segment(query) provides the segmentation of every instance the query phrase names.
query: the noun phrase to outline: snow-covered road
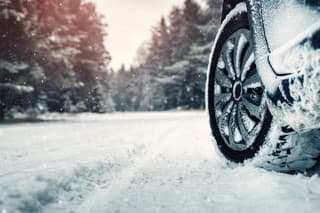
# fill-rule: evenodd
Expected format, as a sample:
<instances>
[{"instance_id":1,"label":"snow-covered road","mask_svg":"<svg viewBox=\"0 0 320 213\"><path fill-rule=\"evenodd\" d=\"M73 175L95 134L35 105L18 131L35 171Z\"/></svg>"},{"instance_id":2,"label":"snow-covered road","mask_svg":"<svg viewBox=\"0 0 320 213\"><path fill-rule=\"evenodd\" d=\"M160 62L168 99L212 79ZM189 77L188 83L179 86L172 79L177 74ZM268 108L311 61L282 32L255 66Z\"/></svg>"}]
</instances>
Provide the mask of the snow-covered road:
<instances>
[{"instance_id":1,"label":"snow-covered road","mask_svg":"<svg viewBox=\"0 0 320 213\"><path fill-rule=\"evenodd\" d=\"M248 166L231 169L224 166L218 159L211 145L207 120L204 112L167 112L163 113L135 113L104 115L95 115L85 114L77 116L65 116L63 120L55 121L55 116L49 117L52 121L34 123L0 124L0 212L69 212L146 213L161 212L165 213L178 212L184 213L219 212L320 212L320 180L319 176L307 177L300 175L289 175L269 172Z\"/></svg>"}]
</instances>

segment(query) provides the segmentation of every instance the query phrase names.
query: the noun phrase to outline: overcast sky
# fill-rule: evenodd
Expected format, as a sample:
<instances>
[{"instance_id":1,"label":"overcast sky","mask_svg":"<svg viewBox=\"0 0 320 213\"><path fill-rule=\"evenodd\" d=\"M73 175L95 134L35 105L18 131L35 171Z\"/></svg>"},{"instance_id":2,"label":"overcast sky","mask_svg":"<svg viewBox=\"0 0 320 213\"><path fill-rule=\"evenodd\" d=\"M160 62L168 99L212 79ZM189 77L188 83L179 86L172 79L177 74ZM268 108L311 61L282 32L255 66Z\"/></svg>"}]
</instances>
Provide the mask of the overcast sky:
<instances>
[{"instance_id":1,"label":"overcast sky","mask_svg":"<svg viewBox=\"0 0 320 213\"><path fill-rule=\"evenodd\" d=\"M162 15L167 15L170 11L173 5L182 5L184 0L92 0L97 4L97 8L100 13L104 15L109 26L107 30L108 34L106 42L107 49L110 51L112 58L111 67L118 69L123 62L128 66L132 63L136 55L137 50L141 43L149 38L151 29L160 19Z\"/></svg>"}]
</instances>

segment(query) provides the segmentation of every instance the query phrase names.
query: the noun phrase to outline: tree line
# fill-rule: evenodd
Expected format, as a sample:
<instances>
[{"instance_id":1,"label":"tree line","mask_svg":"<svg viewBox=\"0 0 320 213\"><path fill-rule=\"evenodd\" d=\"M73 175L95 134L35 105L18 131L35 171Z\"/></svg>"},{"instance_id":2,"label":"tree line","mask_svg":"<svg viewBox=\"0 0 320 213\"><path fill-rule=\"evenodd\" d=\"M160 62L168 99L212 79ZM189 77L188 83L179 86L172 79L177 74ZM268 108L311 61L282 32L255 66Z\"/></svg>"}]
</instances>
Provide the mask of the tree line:
<instances>
[{"instance_id":1,"label":"tree line","mask_svg":"<svg viewBox=\"0 0 320 213\"><path fill-rule=\"evenodd\" d=\"M141 111L183 109L203 109L205 106L205 84L208 61L211 50L212 44L220 22L221 6L221 0L207 0L205 6L200 6L195 0L185 0L183 5L173 7L170 13L167 17L162 17L157 25L153 28L150 40L142 45L137 54L137 65L127 68L123 66L116 72L112 72L110 80L110 93L114 100L116 111Z\"/></svg>"},{"instance_id":2,"label":"tree line","mask_svg":"<svg viewBox=\"0 0 320 213\"><path fill-rule=\"evenodd\" d=\"M137 60L134 66L114 71L108 67L111 57L103 40L107 35L105 18L97 13L94 3L83 0L61 0L49 1L27 0L0 0L0 120L22 114L33 116L45 112L93 112L100 113L116 111L136 111L165 110L181 108L186 109L199 109L204 108L204 88L207 63L213 39L219 23L220 9L220 1L214 0L207 0L204 8L193 0L186 0L181 7L173 7L168 17L163 17L153 29L150 41L142 45L137 54Z\"/></svg>"}]
</instances>

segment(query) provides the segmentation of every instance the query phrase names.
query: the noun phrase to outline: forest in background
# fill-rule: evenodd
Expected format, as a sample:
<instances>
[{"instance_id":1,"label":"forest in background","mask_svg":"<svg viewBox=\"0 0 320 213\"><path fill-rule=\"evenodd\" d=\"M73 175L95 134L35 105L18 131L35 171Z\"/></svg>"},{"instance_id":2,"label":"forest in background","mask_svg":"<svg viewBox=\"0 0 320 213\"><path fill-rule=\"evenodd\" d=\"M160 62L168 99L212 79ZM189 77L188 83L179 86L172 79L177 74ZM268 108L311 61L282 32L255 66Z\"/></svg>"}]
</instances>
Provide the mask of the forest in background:
<instances>
[{"instance_id":1,"label":"forest in background","mask_svg":"<svg viewBox=\"0 0 320 213\"><path fill-rule=\"evenodd\" d=\"M40 113L51 112L71 113L90 112L101 113L119 111L157 111L177 109L203 109L205 101L204 93L207 65L212 43L220 22L221 5L220 0L205 0L206 6L202 7L193 0L185 0L184 4L179 7L173 7L169 15L160 19L158 24L153 28L150 40L142 45L138 51L135 65L128 68L123 67L115 71L109 68L111 57L104 40L107 35L107 20L97 12L94 3L82 0L61 0L53 1L23 0L0 0L0 120L23 116L34 117Z\"/></svg>"}]
</instances>

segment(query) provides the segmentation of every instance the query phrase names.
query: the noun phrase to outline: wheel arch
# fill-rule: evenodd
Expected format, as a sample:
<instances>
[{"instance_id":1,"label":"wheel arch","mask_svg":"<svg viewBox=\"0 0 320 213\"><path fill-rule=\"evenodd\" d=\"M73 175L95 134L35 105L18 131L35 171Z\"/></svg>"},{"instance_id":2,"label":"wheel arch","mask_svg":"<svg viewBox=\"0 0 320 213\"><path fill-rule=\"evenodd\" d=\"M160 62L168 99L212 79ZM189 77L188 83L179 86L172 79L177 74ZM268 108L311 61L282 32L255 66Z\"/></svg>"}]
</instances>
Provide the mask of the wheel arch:
<instances>
[{"instance_id":1,"label":"wheel arch","mask_svg":"<svg viewBox=\"0 0 320 213\"><path fill-rule=\"evenodd\" d=\"M222 14L221 19L221 23L224 20L227 15L235 6L241 2L247 2L244 0L224 0L223 3Z\"/></svg>"}]
</instances>

